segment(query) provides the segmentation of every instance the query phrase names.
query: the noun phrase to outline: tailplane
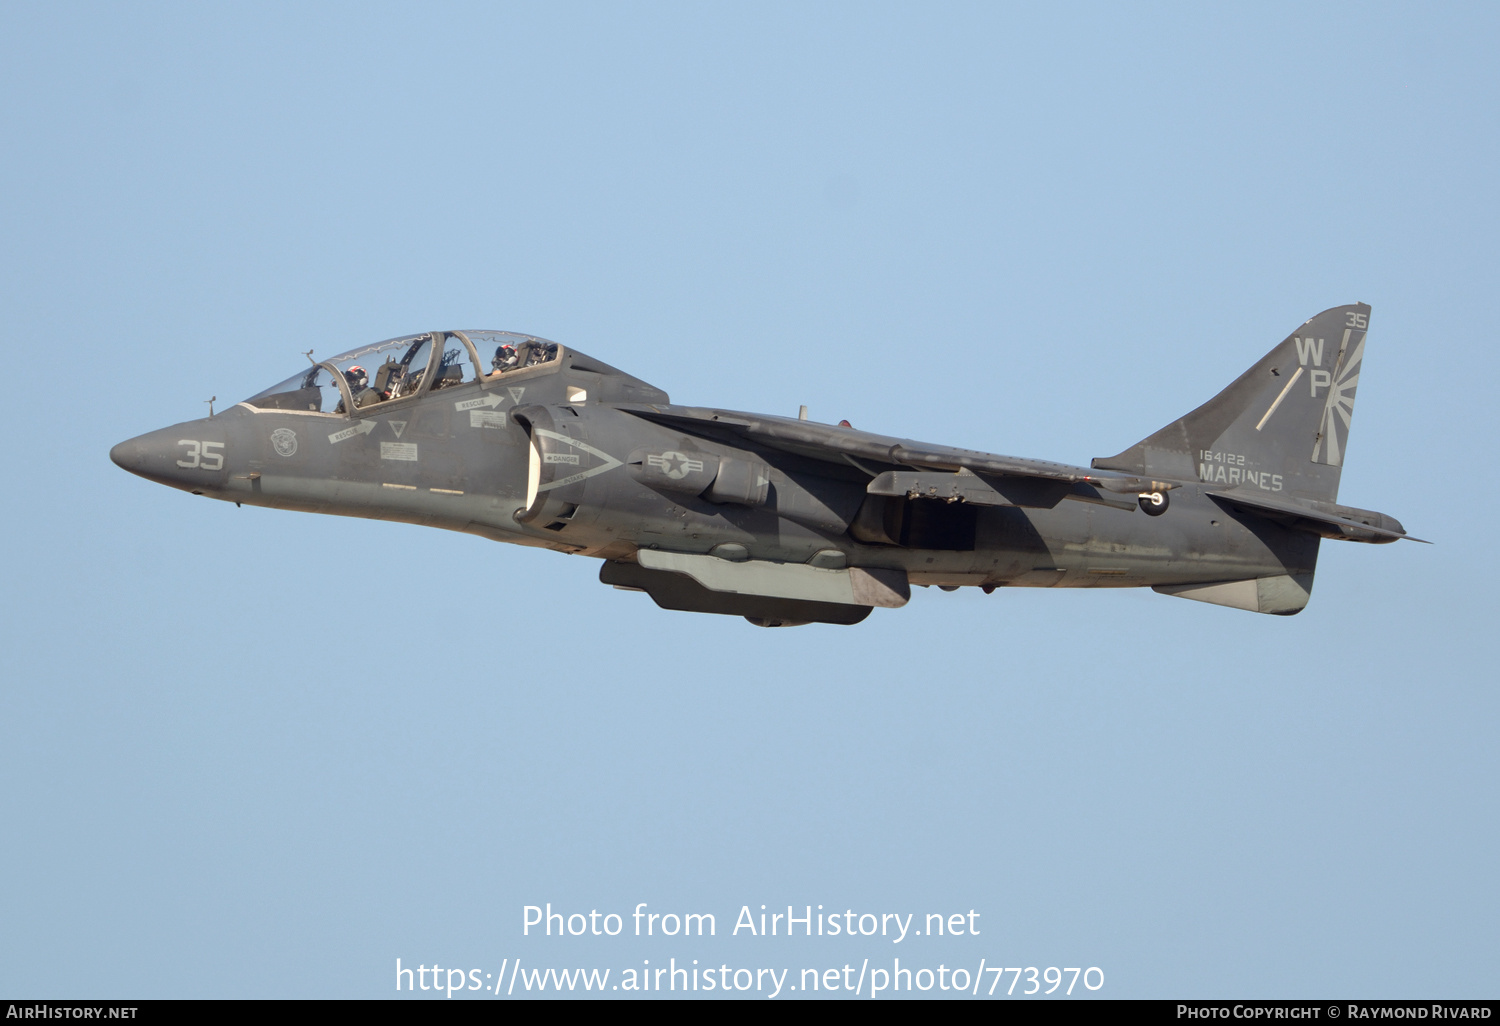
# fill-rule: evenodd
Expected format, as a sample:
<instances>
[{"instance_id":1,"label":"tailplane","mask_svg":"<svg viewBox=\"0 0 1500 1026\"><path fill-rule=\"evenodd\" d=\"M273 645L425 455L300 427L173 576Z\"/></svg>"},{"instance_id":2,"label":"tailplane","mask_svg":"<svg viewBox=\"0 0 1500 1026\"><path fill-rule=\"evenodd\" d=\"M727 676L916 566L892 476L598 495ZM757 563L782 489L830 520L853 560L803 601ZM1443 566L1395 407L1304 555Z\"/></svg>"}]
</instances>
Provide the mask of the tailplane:
<instances>
[{"instance_id":1,"label":"tailplane","mask_svg":"<svg viewBox=\"0 0 1500 1026\"><path fill-rule=\"evenodd\" d=\"M1154 478L1203 481L1228 488L1330 503L1336 500L1364 352L1370 307L1362 303L1333 308L1313 317L1210 401L1114 457L1093 459L1094 468L1116 470Z\"/></svg>"}]
</instances>

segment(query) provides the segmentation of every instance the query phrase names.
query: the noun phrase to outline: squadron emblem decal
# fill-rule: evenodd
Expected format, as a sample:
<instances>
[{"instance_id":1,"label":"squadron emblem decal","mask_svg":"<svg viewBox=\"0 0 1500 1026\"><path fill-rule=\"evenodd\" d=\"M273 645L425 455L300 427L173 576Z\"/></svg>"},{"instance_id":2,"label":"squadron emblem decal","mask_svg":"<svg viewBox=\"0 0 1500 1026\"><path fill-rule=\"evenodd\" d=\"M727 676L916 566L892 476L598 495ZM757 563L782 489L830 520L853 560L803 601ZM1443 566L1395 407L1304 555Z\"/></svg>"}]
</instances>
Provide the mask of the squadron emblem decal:
<instances>
[{"instance_id":1,"label":"squadron emblem decal","mask_svg":"<svg viewBox=\"0 0 1500 1026\"><path fill-rule=\"evenodd\" d=\"M295 432L286 428L279 428L271 433L271 442L277 454L283 457L293 456L297 451L298 445Z\"/></svg>"},{"instance_id":2,"label":"squadron emblem decal","mask_svg":"<svg viewBox=\"0 0 1500 1026\"><path fill-rule=\"evenodd\" d=\"M1337 355L1334 372L1323 375L1329 388L1319 432L1315 441L1311 462L1334 466L1341 466L1352 418L1357 387L1359 382L1365 339L1362 332L1352 351L1346 356L1350 341L1351 330L1346 328L1343 342Z\"/></svg>"}]
</instances>

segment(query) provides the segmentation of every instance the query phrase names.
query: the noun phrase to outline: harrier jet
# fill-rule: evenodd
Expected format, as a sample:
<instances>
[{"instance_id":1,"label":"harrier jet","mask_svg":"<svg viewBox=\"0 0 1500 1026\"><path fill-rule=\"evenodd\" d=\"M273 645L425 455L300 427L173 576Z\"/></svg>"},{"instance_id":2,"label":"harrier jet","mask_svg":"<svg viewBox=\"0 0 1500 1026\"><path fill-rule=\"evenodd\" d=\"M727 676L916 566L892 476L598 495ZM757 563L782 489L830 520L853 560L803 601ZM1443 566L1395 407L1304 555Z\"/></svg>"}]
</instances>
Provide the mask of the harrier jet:
<instances>
[{"instance_id":1,"label":"harrier jet","mask_svg":"<svg viewBox=\"0 0 1500 1026\"><path fill-rule=\"evenodd\" d=\"M1321 539L1381 543L1409 537L1393 517L1336 502L1371 308L1358 304L1329 309L1307 321L1213 399L1124 451L1080 467L914 441L797 418L674 405L664 391L570 347L528 335L496 331L433 331L384 341L317 362L220 413L129 439L110 451L115 464L151 481L237 504L407 522L601 559L601 582L645 594L665 609L739 615L760 626L859 623L875 608L906 605L913 587L1149 587L1162 594L1262 613L1295 614L1308 603Z\"/></svg>"}]
</instances>

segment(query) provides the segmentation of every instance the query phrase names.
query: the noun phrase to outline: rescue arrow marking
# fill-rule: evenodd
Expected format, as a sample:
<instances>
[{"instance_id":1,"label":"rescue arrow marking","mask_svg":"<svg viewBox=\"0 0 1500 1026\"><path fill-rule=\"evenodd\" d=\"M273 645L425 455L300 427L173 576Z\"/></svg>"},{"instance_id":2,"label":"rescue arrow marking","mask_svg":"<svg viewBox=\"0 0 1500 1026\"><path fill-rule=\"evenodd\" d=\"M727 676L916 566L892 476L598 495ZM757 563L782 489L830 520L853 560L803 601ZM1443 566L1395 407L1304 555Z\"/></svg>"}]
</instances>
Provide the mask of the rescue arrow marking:
<instances>
[{"instance_id":1,"label":"rescue arrow marking","mask_svg":"<svg viewBox=\"0 0 1500 1026\"><path fill-rule=\"evenodd\" d=\"M351 427L328 435L330 443L335 444L359 434L369 434L376 426L376 422L370 419L366 419Z\"/></svg>"},{"instance_id":2,"label":"rescue arrow marking","mask_svg":"<svg viewBox=\"0 0 1500 1026\"><path fill-rule=\"evenodd\" d=\"M547 429L536 428L534 434L564 443L604 461L602 465L542 485L537 489L539 493L568 485L606 472L622 465L623 461L617 459L609 454L580 441Z\"/></svg>"},{"instance_id":3,"label":"rescue arrow marking","mask_svg":"<svg viewBox=\"0 0 1500 1026\"><path fill-rule=\"evenodd\" d=\"M471 410L486 406L492 409L505 401L503 397L497 394L492 393L480 398L455 402L455 411L462 411Z\"/></svg>"}]
</instances>

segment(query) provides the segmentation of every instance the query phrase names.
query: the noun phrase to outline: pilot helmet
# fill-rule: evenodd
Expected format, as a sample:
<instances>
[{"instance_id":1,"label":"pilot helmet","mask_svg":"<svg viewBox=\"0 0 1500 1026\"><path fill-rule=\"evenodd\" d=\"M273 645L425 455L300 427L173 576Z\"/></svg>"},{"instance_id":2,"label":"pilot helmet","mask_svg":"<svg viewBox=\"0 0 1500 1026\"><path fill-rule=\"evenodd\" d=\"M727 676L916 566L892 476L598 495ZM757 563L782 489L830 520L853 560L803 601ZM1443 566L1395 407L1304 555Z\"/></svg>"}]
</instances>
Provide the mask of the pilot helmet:
<instances>
[{"instance_id":1,"label":"pilot helmet","mask_svg":"<svg viewBox=\"0 0 1500 1026\"><path fill-rule=\"evenodd\" d=\"M347 379L353 384L364 385L367 381L367 374L363 367L358 365L353 365L345 373Z\"/></svg>"},{"instance_id":2,"label":"pilot helmet","mask_svg":"<svg viewBox=\"0 0 1500 1026\"><path fill-rule=\"evenodd\" d=\"M507 344L501 344L497 349L492 363L494 367L498 368L506 364L515 357L515 348Z\"/></svg>"}]
</instances>

